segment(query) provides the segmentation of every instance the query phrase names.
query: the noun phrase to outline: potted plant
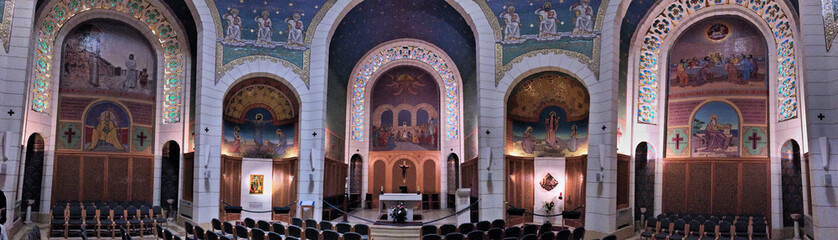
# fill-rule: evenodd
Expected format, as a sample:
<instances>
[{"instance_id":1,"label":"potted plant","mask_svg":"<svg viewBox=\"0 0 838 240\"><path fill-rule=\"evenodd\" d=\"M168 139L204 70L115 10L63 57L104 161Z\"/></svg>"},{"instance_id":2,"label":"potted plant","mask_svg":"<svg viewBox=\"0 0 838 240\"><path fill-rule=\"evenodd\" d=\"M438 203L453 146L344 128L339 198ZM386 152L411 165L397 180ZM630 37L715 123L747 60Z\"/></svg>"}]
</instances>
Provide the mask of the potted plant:
<instances>
[{"instance_id":1,"label":"potted plant","mask_svg":"<svg viewBox=\"0 0 838 240\"><path fill-rule=\"evenodd\" d=\"M394 222L399 223L404 223L407 218L407 210L405 207L403 202L398 202L397 204L393 206L390 215L393 219Z\"/></svg>"}]
</instances>

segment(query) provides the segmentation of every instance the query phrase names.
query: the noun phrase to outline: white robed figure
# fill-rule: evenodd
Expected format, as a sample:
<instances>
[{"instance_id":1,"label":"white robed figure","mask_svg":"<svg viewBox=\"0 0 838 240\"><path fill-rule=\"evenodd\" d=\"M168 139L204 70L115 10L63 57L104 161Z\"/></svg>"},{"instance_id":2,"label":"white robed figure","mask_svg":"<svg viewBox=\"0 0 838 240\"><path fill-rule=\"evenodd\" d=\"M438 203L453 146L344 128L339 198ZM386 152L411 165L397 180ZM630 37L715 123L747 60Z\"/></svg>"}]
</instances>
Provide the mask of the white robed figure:
<instances>
[{"instance_id":1,"label":"white robed figure","mask_svg":"<svg viewBox=\"0 0 838 240\"><path fill-rule=\"evenodd\" d=\"M242 23L241 19L238 15L239 11L238 9L232 9L229 13L225 13L223 17L227 22L226 35L224 41L231 42L237 42L235 43L241 42L241 23Z\"/></svg>"},{"instance_id":2,"label":"white robed figure","mask_svg":"<svg viewBox=\"0 0 838 240\"><path fill-rule=\"evenodd\" d=\"M272 22L269 16L269 12L265 10L266 11L262 11L261 16L258 16L254 19L257 23L258 27L257 42L264 44L271 44L272 42L271 35L272 37Z\"/></svg>"},{"instance_id":3,"label":"white robed figure","mask_svg":"<svg viewBox=\"0 0 838 240\"><path fill-rule=\"evenodd\" d=\"M125 80L123 84L123 88L130 88L132 89L137 87L137 75L138 77L137 64L135 60L134 61L134 56L133 54L129 54L129 56L125 63L126 67L126 69Z\"/></svg>"},{"instance_id":4,"label":"white robed figure","mask_svg":"<svg viewBox=\"0 0 838 240\"><path fill-rule=\"evenodd\" d=\"M539 27L539 33L538 37L549 37L557 35L557 26L558 22L557 15L556 11L551 9L551 5L549 2L545 2L542 7L536 10L535 14L539 16L540 20Z\"/></svg>"},{"instance_id":5,"label":"white robed figure","mask_svg":"<svg viewBox=\"0 0 838 240\"><path fill-rule=\"evenodd\" d=\"M577 4L573 4L570 9L571 11L575 13L574 22L574 27L573 34L588 34L593 32L593 10L589 3L590 3L590 0L582 0Z\"/></svg>"},{"instance_id":6,"label":"white robed figure","mask_svg":"<svg viewBox=\"0 0 838 240\"><path fill-rule=\"evenodd\" d=\"M288 24L288 44L296 46L304 46L304 40L303 23L300 19L301 17L299 13L295 13L290 17L285 19Z\"/></svg>"},{"instance_id":7,"label":"white robed figure","mask_svg":"<svg viewBox=\"0 0 838 240\"><path fill-rule=\"evenodd\" d=\"M515 6L509 6L506 12L501 13L500 18L504 20L504 40L508 41L520 39L520 26L521 24L519 16L515 11Z\"/></svg>"}]
</instances>

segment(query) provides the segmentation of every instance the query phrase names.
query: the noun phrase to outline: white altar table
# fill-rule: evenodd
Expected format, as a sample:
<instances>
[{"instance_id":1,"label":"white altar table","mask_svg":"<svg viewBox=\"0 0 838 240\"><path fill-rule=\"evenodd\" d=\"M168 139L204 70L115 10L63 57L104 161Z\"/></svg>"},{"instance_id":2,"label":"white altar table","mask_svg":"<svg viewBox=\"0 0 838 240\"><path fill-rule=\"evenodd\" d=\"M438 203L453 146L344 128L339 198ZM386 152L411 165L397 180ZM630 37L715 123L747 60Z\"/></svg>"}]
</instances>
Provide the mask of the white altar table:
<instances>
[{"instance_id":1,"label":"white altar table","mask_svg":"<svg viewBox=\"0 0 838 240\"><path fill-rule=\"evenodd\" d=\"M399 202L403 202L405 207L407 210L407 216L406 221L409 222L413 221L413 216L414 208L420 204L421 204L422 198L421 194L411 193L387 193L379 195L379 211L380 213L385 204L387 207L387 221L394 221L391 215L392 211L391 207Z\"/></svg>"}]
</instances>

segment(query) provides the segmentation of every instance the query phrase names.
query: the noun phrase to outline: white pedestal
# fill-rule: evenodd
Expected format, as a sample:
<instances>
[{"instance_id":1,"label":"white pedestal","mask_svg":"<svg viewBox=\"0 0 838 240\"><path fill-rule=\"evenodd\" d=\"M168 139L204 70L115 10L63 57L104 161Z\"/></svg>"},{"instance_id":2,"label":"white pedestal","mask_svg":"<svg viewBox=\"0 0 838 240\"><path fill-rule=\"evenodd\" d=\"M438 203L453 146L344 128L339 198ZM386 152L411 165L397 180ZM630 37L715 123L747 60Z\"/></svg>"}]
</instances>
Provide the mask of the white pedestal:
<instances>
[{"instance_id":1,"label":"white pedestal","mask_svg":"<svg viewBox=\"0 0 838 240\"><path fill-rule=\"evenodd\" d=\"M470 203L470 199L471 189L469 188L461 188L456 191L456 195L455 199L456 203L455 211L459 211L469 207ZM465 223L471 223L471 210L466 210L456 216L458 226L459 225Z\"/></svg>"}]
</instances>

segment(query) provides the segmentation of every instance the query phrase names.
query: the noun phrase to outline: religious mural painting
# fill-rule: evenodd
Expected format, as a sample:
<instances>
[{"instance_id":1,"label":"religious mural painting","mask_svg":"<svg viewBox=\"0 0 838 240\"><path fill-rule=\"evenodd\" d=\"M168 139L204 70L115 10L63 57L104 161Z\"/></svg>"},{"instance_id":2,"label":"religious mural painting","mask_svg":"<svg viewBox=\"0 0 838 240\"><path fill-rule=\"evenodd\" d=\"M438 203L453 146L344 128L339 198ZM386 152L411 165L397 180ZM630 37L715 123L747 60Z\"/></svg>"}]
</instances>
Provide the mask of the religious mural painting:
<instances>
[{"instance_id":1,"label":"religious mural painting","mask_svg":"<svg viewBox=\"0 0 838 240\"><path fill-rule=\"evenodd\" d=\"M576 78L560 72L549 71L531 75L522 80L512 91L507 102L507 153L515 156L538 157L547 156L556 157L579 156L587 153L588 125L590 98L586 88Z\"/></svg>"},{"instance_id":2,"label":"religious mural painting","mask_svg":"<svg viewBox=\"0 0 838 240\"><path fill-rule=\"evenodd\" d=\"M768 146L768 100L767 47L763 36L756 28L745 21L735 17L717 17L701 21L689 27L675 42L669 55L668 74L668 95L666 153L666 157L712 157L717 158L768 157Z\"/></svg>"},{"instance_id":3,"label":"religious mural painting","mask_svg":"<svg viewBox=\"0 0 838 240\"><path fill-rule=\"evenodd\" d=\"M218 35L217 41L220 51L217 66L221 73L230 66L231 62L251 56L264 56L282 60L296 66L295 70L307 69L312 29L323 16L318 17L318 12L333 4L334 0L298 0L262 1L217 0L209 1L217 9L213 14L216 22Z\"/></svg>"},{"instance_id":4,"label":"religious mural painting","mask_svg":"<svg viewBox=\"0 0 838 240\"><path fill-rule=\"evenodd\" d=\"M418 67L404 65L392 68L379 76L372 89L371 106L372 111L371 120L371 133L370 147L371 151L439 151L440 135L440 115L439 111L440 101L439 88L433 75Z\"/></svg>"},{"instance_id":5,"label":"religious mural painting","mask_svg":"<svg viewBox=\"0 0 838 240\"><path fill-rule=\"evenodd\" d=\"M596 24L602 20L602 13L608 1L592 0L563 0L559 1L541 0L529 0L527 1L486 1L486 3L497 20L500 30L500 35L496 34L497 42L502 48L502 56L501 65L506 65L519 56L535 51L549 49L561 49L579 53L589 58L594 58L595 41L599 37L601 27Z\"/></svg>"},{"instance_id":6,"label":"religious mural painting","mask_svg":"<svg viewBox=\"0 0 838 240\"><path fill-rule=\"evenodd\" d=\"M14 8L14 0L0 0L0 39L3 43L4 49L7 53L9 52L10 42L9 43L10 37L11 25L12 15Z\"/></svg>"},{"instance_id":7,"label":"religious mural painting","mask_svg":"<svg viewBox=\"0 0 838 240\"><path fill-rule=\"evenodd\" d=\"M263 194L264 192L264 175L250 175L249 178L250 179L249 184L249 194Z\"/></svg>"},{"instance_id":8,"label":"religious mural painting","mask_svg":"<svg viewBox=\"0 0 838 240\"><path fill-rule=\"evenodd\" d=\"M155 97L157 89L156 80L156 53L140 32L120 22L100 20L93 20L79 25L68 34L63 43L59 87L59 117L57 145L58 149L103 152L121 152L152 153L153 134Z\"/></svg>"},{"instance_id":9,"label":"religious mural painting","mask_svg":"<svg viewBox=\"0 0 838 240\"><path fill-rule=\"evenodd\" d=\"M222 152L229 156L255 158L284 158L298 156L297 137L298 128L297 123L299 105L295 95L289 88L275 80L263 78L254 78L239 83L229 90L225 100L223 123L224 128L222 146Z\"/></svg>"}]
</instances>

